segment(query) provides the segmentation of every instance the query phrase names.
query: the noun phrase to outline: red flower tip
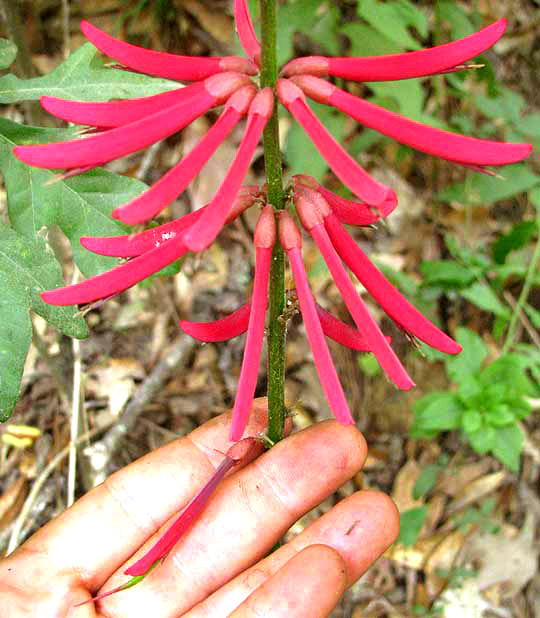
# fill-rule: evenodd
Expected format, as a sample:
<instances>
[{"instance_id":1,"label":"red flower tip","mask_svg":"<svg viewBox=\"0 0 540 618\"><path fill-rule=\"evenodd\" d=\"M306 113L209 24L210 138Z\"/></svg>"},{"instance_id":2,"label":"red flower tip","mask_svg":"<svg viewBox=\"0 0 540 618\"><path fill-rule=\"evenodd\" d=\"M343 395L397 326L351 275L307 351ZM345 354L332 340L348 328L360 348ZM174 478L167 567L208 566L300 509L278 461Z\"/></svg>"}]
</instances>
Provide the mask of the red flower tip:
<instances>
[{"instance_id":1,"label":"red flower tip","mask_svg":"<svg viewBox=\"0 0 540 618\"><path fill-rule=\"evenodd\" d=\"M276 86L278 96L281 102L287 107L292 104L295 100L300 99L305 101L305 96L301 89L297 86L290 80L286 79L278 79Z\"/></svg>"},{"instance_id":2,"label":"red flower tip","mask_svg":"<svg viewBox=\"0 0 540 618\"><path fill-rule=\"evenodd\" d=\"M315 202L314 195L320 196L322 201L325 199L317 193L309 189L301 190L296 195L295 204L297 213L303 226L307 231L311 231L315 226L323 224L323 214L318 208ZM326 208L330 211L329 205L325 202Z\"/></svg>"},{"instance_id":3,"label":"red flower tip","mask_svg":"<svg viewBox=\"0 0 540 618\"><path fill-rule=\"evenodd\" d=\"M249 115L258 115L267 120L272 114L274 102L274 97L271 88L267 87L258 92L251 105L249 111Z\"/></svg>"},{"instance_id":4,"label":"red flower tip","mask_svg":"<svg viewBox=\"0 0 540 618\"><path fill-rule=\"evenodd\" d=\"M316 179L308 175L302 174L297 175L293 176L293 180L295 187L302 186L307 187L313 189L319 189L319 184Z\"/></svg>"},{"instance_id":5,"label":"red flower tip","mask_svg":"<svg viewBox=\"0 0 540 618\"><path fill-rule=\"evenodd\" d=\"M291 61L281 70L280 75L288 77L307 74L322 77L328 77L329 59L321 56L308 56L306 57L298 58Z\"/></svg>"},{"instance_id":6,"label":"red flower tip","mask_svg":"<svg viewBox=\"0 0 540 618\"><path fill-rule=\"evenodd\" d=\"M251 103L257 92L255 85L251 83L242 87L231 95L227 100L225 104L225 109L232 108L241 115L245 114L248 110Z\"/></svg>"},{"instance_id":7,"label":"red flower tip","mask_svg":"<svg viewBox=\"0 0 540 618\"><path fill-rule=\"evenodd\" d=\"M279 210L279 237L282 247L287 251L293 248L302 248L302 241L301 234L292 218L286 210Z\"/></svg>"},{"instance_id":8,"label":"red flower tip","mask_svg":"<svg viewBox=\"0 0 540 618\"><path fill-rule=\"evenodd\" d=\"M494 45L502 35L506 27L506 20L501 19L480 31L458 40L432 48L392 55L363 57L328 58L328 75L356 81L388 81L427 76L463 68L464 63L482 53Z\"/></svg>"},{"instance_id":9,"label":"red flower tip","mask_svg":"<svg viewBox=\"0 0 540 618\"><path fill-rule=\"evenodd\" d=\"M207 92L218 102L223 102L233 93L241 87L252 83L249 77L244 74L236 72L229 72L225 73L222 73L208 77L204 82L204 86Z\"/></svg>"},{"instance_id":10,"label":"red flower tip","mask_svg":"<svg viewBox=\"0 0 540 618\"><path fill-rule=\"evenodd\" d=\"M228 340L244 333L248 327L251 308L251 302L244 305L226 317L212 322L195 322L184 320L179 323L181 329L193 338L199 341L206 342L219 342Z\"/></svg>"},{"instance_id":11,"label":"red flower tip","mask_svg":"<svg viewBox=\"0 0 540 618\"><path fill-rule=\"evenodd\" d=\"M271 248L274 246L276 238L276 226L273 208L269 203L263 209L260 216L255 230L254 239L254 244L255 248Z\"/></svg>"},{"instance_id":12,"label":"red flower tip","mask_svg":"<svg viewBox=\"0 0 540 618\"><path fill-rule=\"evenodd\" d=\"M250 59L234 56L222 57L219 63L219 66L222 72L233 71L243 73L252 76L257 75L259 70L256 64Z\"/></svg>"},{"instance_id":13,"label":"red flower tip","mask_svg":"<svg viewBox=\"0 0 540 618\"><path fill-rule=\"evenodd\" d=\"M310 98L320 103L328 104L330 99L336 88L334 85L320 78L310 75L299 75L291 78L291 80Z\"/></svg>"}]
</instances>

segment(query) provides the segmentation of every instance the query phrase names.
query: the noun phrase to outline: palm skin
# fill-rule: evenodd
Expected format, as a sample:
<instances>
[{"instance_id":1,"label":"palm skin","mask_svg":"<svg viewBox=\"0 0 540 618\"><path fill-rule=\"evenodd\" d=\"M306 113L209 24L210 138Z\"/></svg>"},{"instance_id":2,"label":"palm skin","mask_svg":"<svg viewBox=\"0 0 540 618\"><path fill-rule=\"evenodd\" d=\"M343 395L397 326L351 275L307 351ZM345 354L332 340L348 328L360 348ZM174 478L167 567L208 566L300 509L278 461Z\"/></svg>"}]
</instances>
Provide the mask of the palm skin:
<instances>
[{"instance_id":1,"label":"palm skin","mask_svg":"<svg viewBox=\"0 0 540 618\"><path fill-rule=\"evenodd\" d=\"M357 430L329 420L293 435L239 470L236 466L220 485L201 516L160 565L141 584L93 604L73 607L102 590L106 591L126 581L125 568L146 551L209 476L229 446L230 412L205 424L184 438L174 441L117 472L25 542L14 554L0 562L0 615L12 618L34 615L44 618L195 618L252 617L325 618L345 591L395 539L400 519L392 502L381 493L361 490L338 504L287 544L268 554L276 542L299 517L315 506L360 470L367 452L364 439ZM266 401L256 400L246 435L257 435L266 425Z\"/></svg>"}]
</instances>

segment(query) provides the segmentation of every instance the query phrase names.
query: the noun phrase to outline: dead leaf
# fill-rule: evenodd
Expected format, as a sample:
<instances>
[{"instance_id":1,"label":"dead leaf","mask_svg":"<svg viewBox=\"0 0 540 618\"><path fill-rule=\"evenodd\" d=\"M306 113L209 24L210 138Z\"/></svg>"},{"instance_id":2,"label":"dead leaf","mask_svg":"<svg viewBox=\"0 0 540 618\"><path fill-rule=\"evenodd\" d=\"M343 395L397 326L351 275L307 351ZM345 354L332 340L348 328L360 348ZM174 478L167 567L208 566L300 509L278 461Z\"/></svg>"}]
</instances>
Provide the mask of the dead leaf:
<instances>
[{"instance_id":1,"label":"dead leaf","mask_svg":"<svg viewBox=\"0 0 540 618\"><path fill-rule=\"evenodd\" d=\"M423 505L423 499L413 499L413 490L421 471L420 467L417 462L413 460L409 460L400 470L396 476L393 484L392 497L400 512Z\"/></svg>"},{"instance_id":2,"label":"dead leaf","mask_svg":"<svg viewBox=\"0 0 540 618\"><path fill-rule=\"evenodd\" d=\"M426 575L426 590L431 599L439 595L442 590L447 583L447 578L442 576L440 572L451 572L455 565L457 557L462 548L466 538L464 534L459 531L454 531L446 536L435 548L426 561L424 568Z\"/></svg>"},{"instance_id":3,"label":"dead leaf","mask_svg":"<svg viewBox=\"0 0 540 618\"><path fill-rule=\"evenodd\" d=\"M118 415L135 390L135 379L143 379L145 376L145 371L141 363L137 360L133 358L110 358L105 365L95 366L89 369L88 373L87 388L93 391L97 397L107 398L109 403L109 410L112 415Z\"/></svg>"},{"instance_id":4,"label":"dead leaf","mask_svg":"<svg viewBox=\"0 0 540 618\"><path fill-rule=\"evenodd\" d=\"M448 506L447 512L450 514L476 501L499 488L507 479L507 473L503 470L483 476L468 484L459 492Z\"/></svg>"},{"instance_id":5,"label":"dead leaf","mask_svg":"<svg viewBox=\"0 0 540 618\"><path fill-rule=\"evenodd\" d=\"M500 584L499 592L502 598L511 598L525 587L536 574L539 554L539 546L534 540L536 519L533 512L526 513L524 524L517 535L511 536L507 527L503 528L500 533L494 535L484 532L474 535L467 544L465 548L465 558L478 566L478 572L475 580L480 590L484 590Z\"/></svg>"}]
</instances>

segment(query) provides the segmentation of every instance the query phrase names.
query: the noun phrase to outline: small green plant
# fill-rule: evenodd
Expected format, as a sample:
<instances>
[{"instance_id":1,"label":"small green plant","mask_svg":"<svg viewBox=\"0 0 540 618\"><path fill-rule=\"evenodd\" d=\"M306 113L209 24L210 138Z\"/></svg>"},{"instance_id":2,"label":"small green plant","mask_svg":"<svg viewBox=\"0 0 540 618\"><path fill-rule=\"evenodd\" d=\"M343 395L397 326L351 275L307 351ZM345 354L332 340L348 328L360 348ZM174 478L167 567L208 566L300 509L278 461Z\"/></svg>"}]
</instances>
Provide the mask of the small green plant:
<instances>
[{"instance_id":1,"label":"small green plant","mask_svg":"<svg viewBox=\"0 0 540 618\"><path fill-rule=\"evenodd\" d=\"M429 393L418 400L413 407L414 420L411 432L414 438L433 438L443 431L460 430L463 438L480 454L491 453L513 471L518 471L523 442L523 434L519 424L531 411L532 407L528 399L538 394L537 389L526 374L531 359L520 353L508 353L485 365L488 352L487 347L478 335L466 328L459 328L457 338L463 349L461 356L444 360L449 380L456 386L450 391Z\"/></svg>"}]
</instances>

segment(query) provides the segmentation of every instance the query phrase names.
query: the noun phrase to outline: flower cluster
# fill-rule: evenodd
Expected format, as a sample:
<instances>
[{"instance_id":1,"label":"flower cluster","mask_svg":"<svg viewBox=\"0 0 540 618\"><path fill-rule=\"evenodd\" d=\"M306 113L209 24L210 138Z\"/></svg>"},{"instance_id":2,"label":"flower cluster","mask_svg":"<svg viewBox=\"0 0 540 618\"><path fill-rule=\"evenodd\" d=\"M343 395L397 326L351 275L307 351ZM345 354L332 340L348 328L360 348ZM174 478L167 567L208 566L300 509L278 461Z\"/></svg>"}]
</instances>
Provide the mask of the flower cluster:
<instances>
[{"instance_id":1,"label":"flower cluster","mask_svg":"<svg viewBox=\"0 0 540 618\"><path fill-rule=\"evenodd\" d=\"M256 261L252 301L221 321L203 324L184 321L180 324L185 331L202 341L220 341L247 331L247 340L233 415L231 440L239 440L243 435L255 389L264 332L271 253L277 238L288 255L297 295L321 384L335 417L345 424L353 421L326 344L325 335L356 350L373 352L390 380L399 388L409 390L414 384L352 284L344 262L395 323L408 334L445 353L457 354L461 347L418 312L375 267L344 229L342 224L369 225L387 216L397 205L396 193L366 172L331 136L309 107L308 98L340 110L358 122L414 148L482 172L485 166L515 163L525 158L532 150L529 144L493 142L462 136L414 122L350 94L324 78L337 78L363 82L397 80L446 73L467 68L467 62L492 46L502 35L507 25L503 19L470 36L435 48L395 55L359 58L303 57L289 62L282 70L274 92L269 88L258 88L253 80L261 64L261 47L255 35L246 0L234 0L236 29L247 57L197 58L154 52L118 41L85 21L81 27L86 37L101 51L128 69L192 84L156 96L104 103L81 103L43 96L41 103L47 111L64 120L94 128L91 136L58 144L16 147L14 152L21 161L38 167L67 169L67 174L80 173L141 149L176 132L212 108L224 106L220 116L200 142L154 185L136 198L113 211L112 216L130 225L148 222L180 195L239 121L247 115L243 137L233 161L211 202L201 209L179 219L134 235L106 238L80 238L83 246L94 253L130 259L110 271L68 287L44 292L42 300L55 305L83 304L117 295L188 252L201 252L213 242L225 223L237 218L246 208L266 202L264 188L241 185L277 99L302 126L337 177L357 196L358 201L342 199L305 174L292 178L288 194L289 204L317 245L341 293L356 327L348 326L317 305L311 295L301 253L302 238L292 215L281 210L277 221L271 205L263 206L254 234Z\"/></svg>"}]
</instances>

